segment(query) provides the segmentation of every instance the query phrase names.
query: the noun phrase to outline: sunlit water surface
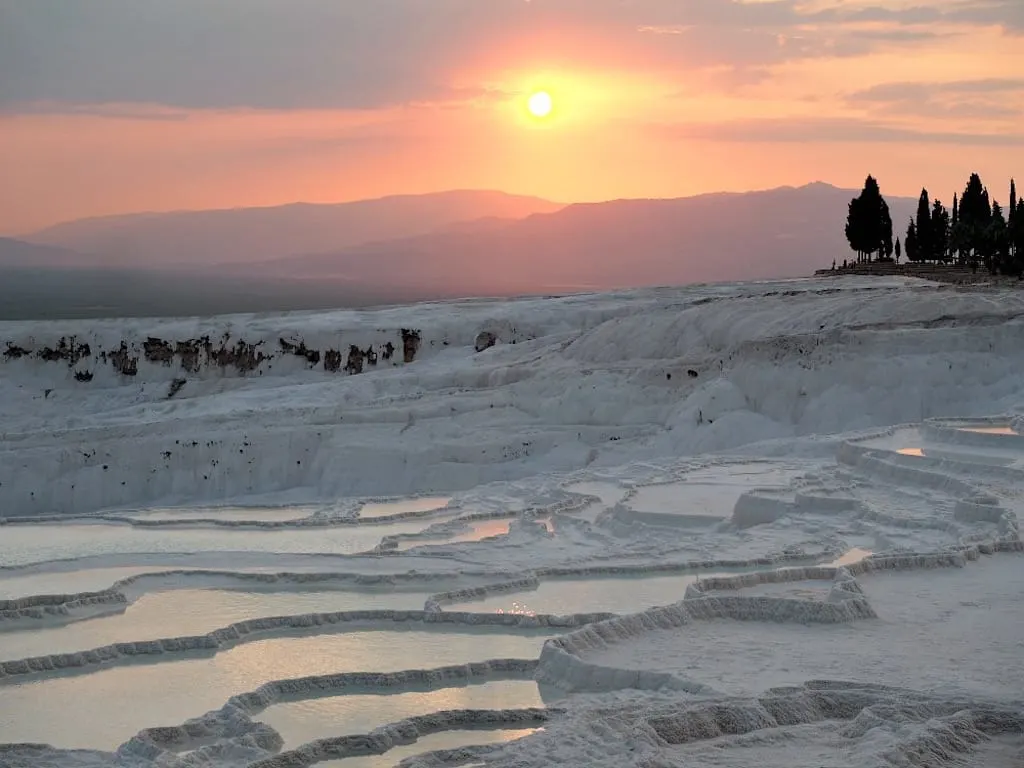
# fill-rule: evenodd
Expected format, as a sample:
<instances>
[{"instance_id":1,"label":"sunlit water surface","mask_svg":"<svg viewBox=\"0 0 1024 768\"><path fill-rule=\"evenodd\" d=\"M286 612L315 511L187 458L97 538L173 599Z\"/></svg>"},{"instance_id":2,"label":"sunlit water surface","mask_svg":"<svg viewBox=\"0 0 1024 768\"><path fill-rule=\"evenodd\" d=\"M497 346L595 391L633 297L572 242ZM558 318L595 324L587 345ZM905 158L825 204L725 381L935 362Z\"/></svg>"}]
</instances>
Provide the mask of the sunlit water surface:
<instances>
[{"instance_id":1,"label":"sunlit water surface","mask_svg":"<svg viewBox=\"0 0 1024 768\"><path fill-rule=\"evenodd\" d=\"M513 729L509 730L456 730L430 734L419 739L415 743L397 746L382 755L362 756L316 763L316 768L391 768L406 758L437 750L452 750L468 746L507 743L530 735L541 729Z\"/></svg>"},{"instance_id":2,"label":"sunlit water surface","mask_svg":"<svg viewBox=\"0 0 1024 768\"><path fill-rule=\"evenodd\" d=\"M184 589L143 594L123 612L50 628L0 633L0 660L11 660L44 655L88 650L119 642L143 641L164 638L201 635L243 620L265 617L387 608L421 610L429 593L316 591L255 592L231 590Z\"/></svg>"},{"instance_id":3,"label":"sunlit water surface","mask_svg":"<svg viewBox=\"0 0 1024 768\"><path fill-rule=\"evenodd\" d=\"M145 727L175 725L204 712L220 708L231 696L253 690L270 680L359 671L385 672L460 664L498 658L537 658L547 634L504 635L490 632L458 632L446 631L370 631L331 635L269 639L243 644L215 655L153 664L135 664L108 668L81 676L47 678L16 685L0 686L0 743L21 742L50 743L60 747L112 750Z\"/></svg>"},{"instance_id":4,"label":"sunlit water surface","mask_svg":"<svg viewBox=\"0 0 1024 768\"><path fill-rule=\"evenodd\" d=\"M536 685L532 680L488 682L484 684L382 695L346 695L275 704L253 718L271 726L282 735L287 750L312 740L345 735L366 733L382 725L415 716L445 710L472 709L499 709L544 707Z\"/></svg>"},{"instance_id":5,"label":"sunlit water surface","mask_svg":"<svg viewBox=\"0 0 1024 768\"><path fill-rule=\"evenodd\" d=\"M0 538L0 565L20 565L46 560L129 553L184 553L241 551L275 553L320 553L349 554L373 550L384 535L419 532L430 524L424 521L410 521L366 526L343 526L327 528L248 530L209 528L135 528L128 525L94 524L13 525L5 527Z\"/></svg>"}]
</instances>

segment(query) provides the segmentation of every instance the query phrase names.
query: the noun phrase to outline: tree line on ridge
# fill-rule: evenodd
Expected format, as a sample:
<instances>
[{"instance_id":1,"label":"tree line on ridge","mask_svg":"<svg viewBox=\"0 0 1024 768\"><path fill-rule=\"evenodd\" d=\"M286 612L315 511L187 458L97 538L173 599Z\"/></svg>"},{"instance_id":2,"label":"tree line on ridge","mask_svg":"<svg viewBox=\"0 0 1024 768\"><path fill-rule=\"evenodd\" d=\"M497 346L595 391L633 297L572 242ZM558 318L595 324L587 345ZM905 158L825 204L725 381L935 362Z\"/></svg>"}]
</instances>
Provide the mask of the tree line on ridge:
<instances>
[{"instance_id":1,"label":"tree line on ridge","mask_svg":"<svg viewBox=\"0 0 1024 768\"><path fill-rule=\"evenodd\" d=\"M869 175L859 196L850 201L845 228L846 239L856 255L856 264L899 261L904 256L908 262L953 265L975 271L981 266L993 274L1013 275L1019 278L1024 274L1024 198L1018 198L1014 179L1010 181L1009 204L1006 210L991 196L977 173L972 173L961 195L953 195L952 209L948 210L938 198L931 200L927 189L921 189L916 215L909 222L902 239L893 237L893 224L888 206L875 179Z\"/></svg>"}]
</instances>

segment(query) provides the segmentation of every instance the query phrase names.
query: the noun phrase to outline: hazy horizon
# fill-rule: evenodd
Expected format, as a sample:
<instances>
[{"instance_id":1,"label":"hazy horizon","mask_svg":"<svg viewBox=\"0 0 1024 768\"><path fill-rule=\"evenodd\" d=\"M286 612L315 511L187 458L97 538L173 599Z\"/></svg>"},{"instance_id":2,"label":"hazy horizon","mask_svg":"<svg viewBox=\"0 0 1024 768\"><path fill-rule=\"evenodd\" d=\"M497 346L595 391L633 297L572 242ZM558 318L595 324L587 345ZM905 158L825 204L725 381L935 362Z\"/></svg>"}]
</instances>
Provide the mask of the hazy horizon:
<instances>
[{"instance_id":1,"label":"hazy horizon","mask_svg":"<svg viewBox=\"0 0 1024 768\"><path fill-rule=\"evenodd\" d=\"M495 192L451 192L447 194L385 198L348 204L184 212L79 220L47 229L25 240L0 238L0 317L104 316L112 313L169 315L365 306L468 297L530 295L803 276L852 255L843 233L847 204L856 191L813 183L754 192L664 199L623 199L595 204L563 205ZM906 221L917 206L916 197L888 197L894 221Z\"/></svg>"},{"instance_id":2,"label":"hazy horizon","mask_svg":"<svg viewBox=\"0 0 1024 768\"><path fill-rule=\"evenodd\" d=\"M366 2L327 0L136 3L129 0L0 0L0 168L0 232L16 236L67 220L140 211L194 210L360 200L454 189L490 189L564 202L683 197L706 192L768 189L820 179L854 189L872 172L886 194L913 196L924 185L950 195L974 171L1001 184L1024 159L1020 120L1024 103L1024 20L1018 0L944 0L920 7L901 0L775 0L764 2L725 0L490 0L381 0ZM540 91L550 95L551 112L541 119L528 114L529 98Z\"/></svg>"},{"instance_id":3,"label":"hazy horizon","mask_svg":"<svg viewBox=\"0 0 1024 768\"><path fill-rule=\"evenodd\" d=\"M695 198L760 193L822 185L856 193L860 185L856 184L847 187L820 178L798 183L748 189L711 189L686 195L644 195L583 200L557 200L537 195L516 193L494 188L446 188L421 192L404 192L377 195L372 197L332 200L295 199L281 202L253 205L230 205L200 208L138 209L58 220L33 229L15 232L0 231L0 237L14 239L30 239L42 233L67 225L93 221L100 222L107 220L213 213L268 210L285 208L342 206L351 204L461 194L495 194L518 198L538 200L562 208L577 205L588 205L626 201L653 201L682 200ZM884 190L886 197L917 197L917 191L906 195L891 193ZM463 223L470 224L477 219L466 219Z\"/></svg>"}]
</instances>

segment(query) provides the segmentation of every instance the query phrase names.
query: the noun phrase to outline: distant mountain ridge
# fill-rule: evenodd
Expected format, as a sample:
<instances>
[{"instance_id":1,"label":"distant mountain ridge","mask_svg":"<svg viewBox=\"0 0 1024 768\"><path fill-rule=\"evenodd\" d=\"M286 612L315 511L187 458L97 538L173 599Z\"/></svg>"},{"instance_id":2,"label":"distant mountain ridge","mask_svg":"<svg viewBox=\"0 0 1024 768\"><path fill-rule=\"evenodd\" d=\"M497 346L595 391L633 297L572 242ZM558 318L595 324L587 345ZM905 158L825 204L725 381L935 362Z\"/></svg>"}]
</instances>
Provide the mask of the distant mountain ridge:
<instances>
[{"instance_id":1,"label":"distant mountain ridge","mask_svg":"<svg viewBox=\"0 0 1024 768\"><path fill-rule=\"evenodd\" d=\"M21 238L31 243L71 249L92 255L89 266L112 266L148 269L262 261L298 253L339 249L373 241L425 234L464 222L489 218L516 219L535 213L556 211L562 204L536 198L493 191L459 190L421 195L400 195L336 204L297 203L265 207L131 214L84 219L55 225Z\"/></svg>"},{"instance_id":2,"label":"distant mountain ridge","mask_svg":"<svg viewBox=\"0 0 1024 768\"><path fill-rule=\"evenodd\" d=\"M249 274L308 279L343 279L358 283L387 277L390 286L428 286L475 295L484 291L503 294L582 284L598 289L804 276L851 255L843 231L848 201L858 193L818 182L809 185L745 193L716 193L676 199L630 199L569 205L554 212L534 215L499 226L456 228L421 236L371 243L328 253L291 257L253 266ZM889 202L897 229L916 207L914 198L889 197Z\"/></svg>"},{"instance_id":3,"label":"distant mountain ridge","mask_svg":"<svg viewBox=\"0 0 1024 768\"><path fill-rule=\"evenodd\" d=\"M0 237L0 268L34 268L44 266L50 268L72 268L82 263L83 255L72 250L36 244L12 238Z\"/></svg>"},{"instance_id":4,"label":"distant mountain ridge","mask_svg":"<svg viewBox=\"0 0 1024 768\"><path fill-rule=\"evenodd\" d=\"M554 294L650 286L799 277L853 257L843 233L848 202L859 192L819 183L747 193L715 193L676 199L631 199L567 205L494 193L457 192L366 201L338 206L283 206L267 209L141 215L74 222L46 230L46 240L81 243L79 251L0 238L0 318L168 315L194 315L368 306L467 297ZM916 209L917 199L889 196L888 200L897 231ZM355 223L339 236L360 242L339 248L301 250L307 243L338 240L338 219ZM199 260L199 254L225 254L216 244L227 242L233 250L220 262ZM89 243L113 242L113 253L87 254ZM181 223L206 222L192 239L180 232ZM329 225L299 224L302 215L308 222L327 217ZM138 238L147 232L156 232L153 246ZM162 262L136 258L138 253L161 256ZM282 216L290 225L270 226Z\"/></svg>"}]
</instances>

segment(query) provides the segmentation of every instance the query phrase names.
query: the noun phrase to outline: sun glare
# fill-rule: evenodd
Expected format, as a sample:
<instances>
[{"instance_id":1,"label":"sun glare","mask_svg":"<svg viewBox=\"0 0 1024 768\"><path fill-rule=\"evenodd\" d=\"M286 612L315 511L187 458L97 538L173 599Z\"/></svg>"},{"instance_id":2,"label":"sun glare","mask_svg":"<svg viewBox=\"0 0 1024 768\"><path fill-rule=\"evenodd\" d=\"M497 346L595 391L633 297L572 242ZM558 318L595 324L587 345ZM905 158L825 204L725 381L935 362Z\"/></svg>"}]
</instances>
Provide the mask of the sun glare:
<instances>
[{"instance_id":1,"label":"sun glare","mask_svg":"<svg viewBox=\"0 0 1024 768\"><path fill-rule=\"evenodd\" d=\"M553 106L553 102L550 94L544 91L534 92L529 98L527 105L530 114L538 118L542 118L546 117L552 112Z\"/></svg>"}]
</instances>

